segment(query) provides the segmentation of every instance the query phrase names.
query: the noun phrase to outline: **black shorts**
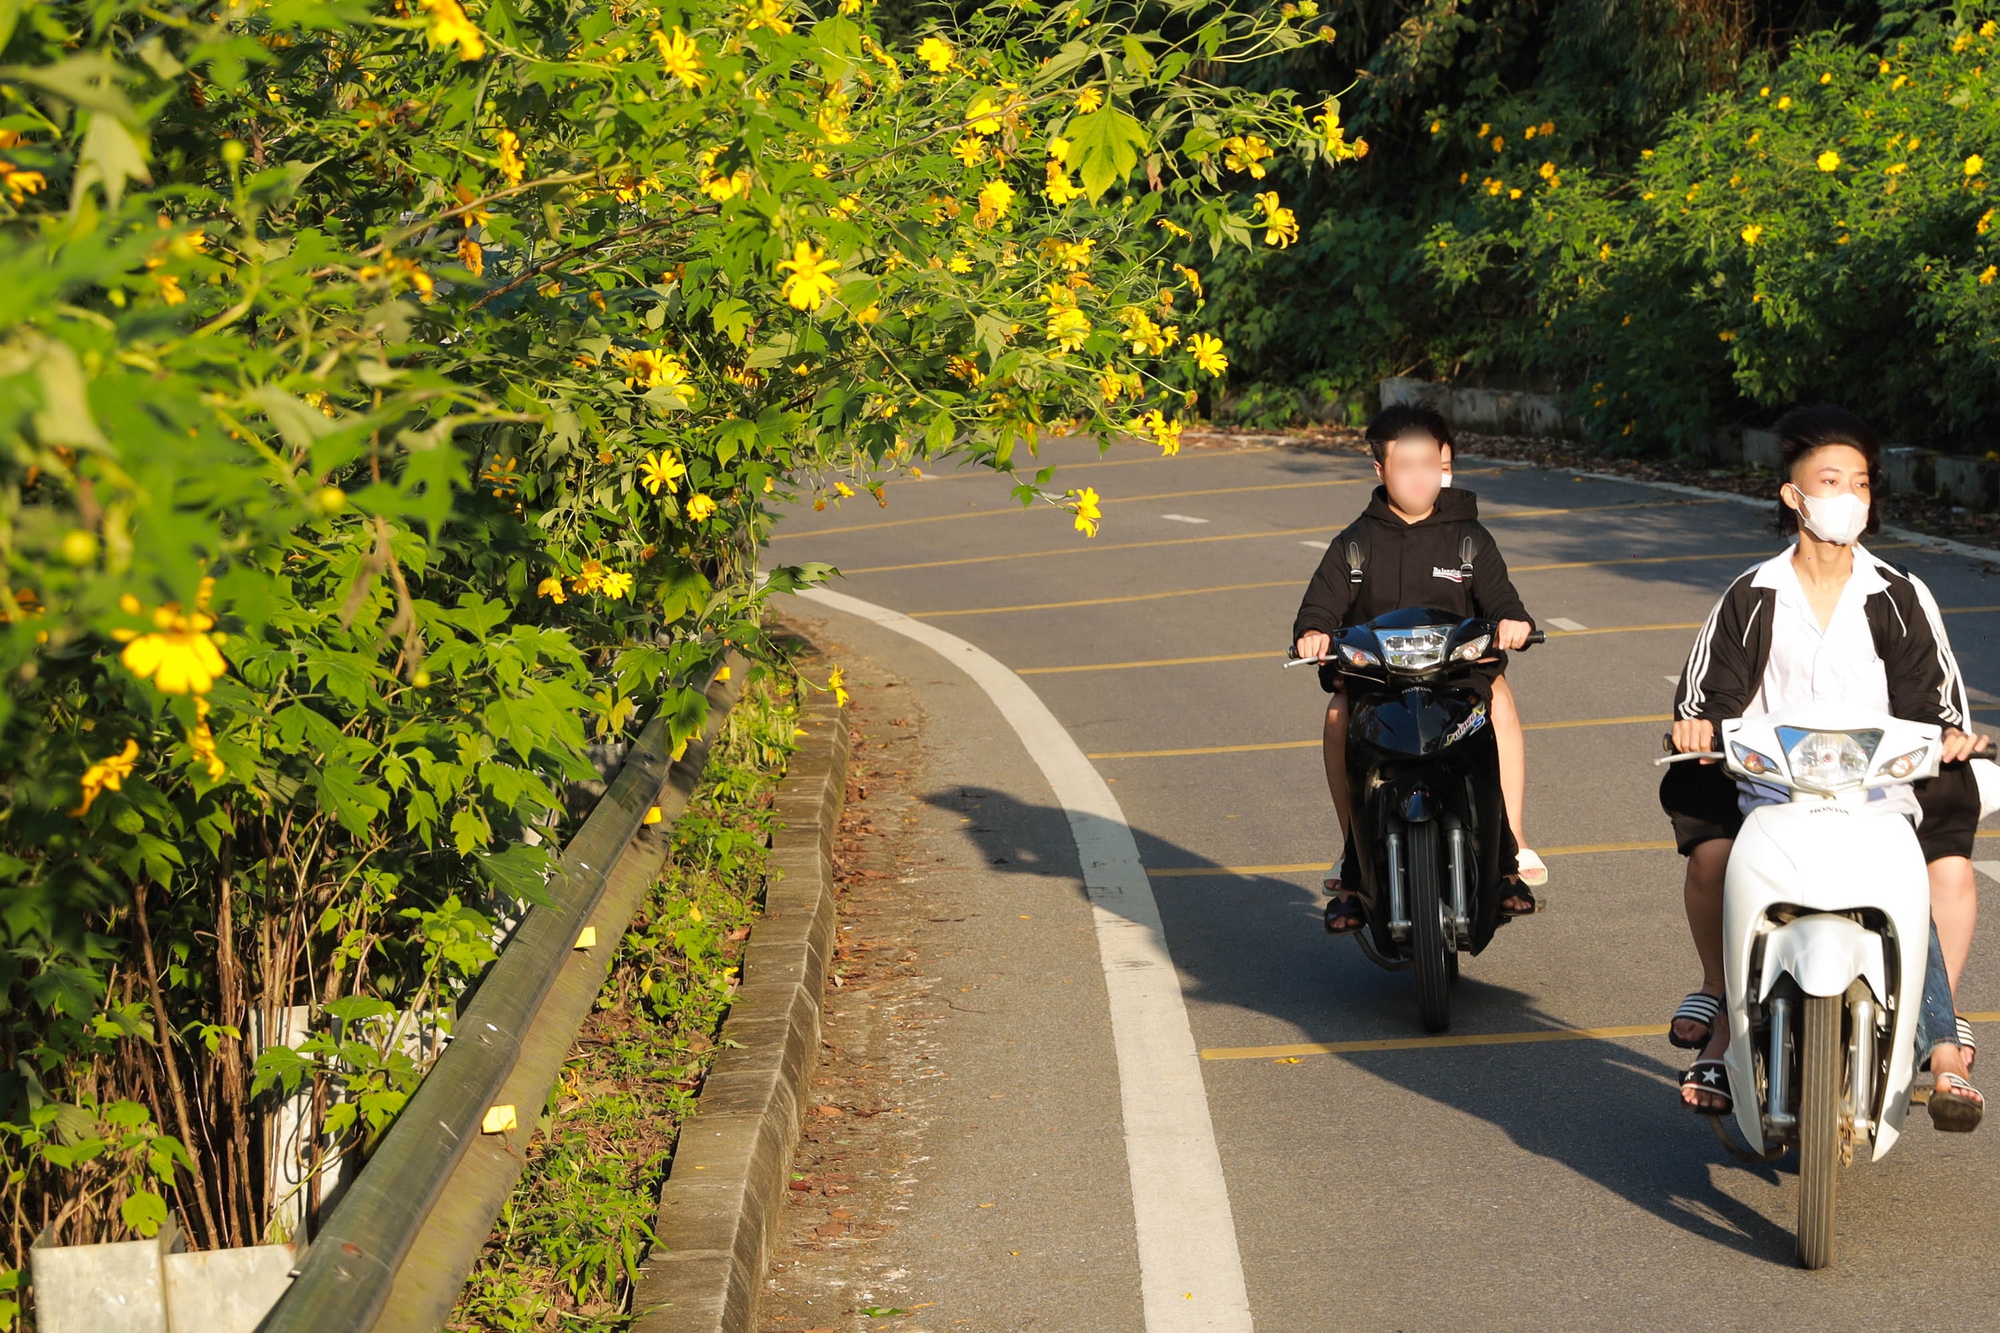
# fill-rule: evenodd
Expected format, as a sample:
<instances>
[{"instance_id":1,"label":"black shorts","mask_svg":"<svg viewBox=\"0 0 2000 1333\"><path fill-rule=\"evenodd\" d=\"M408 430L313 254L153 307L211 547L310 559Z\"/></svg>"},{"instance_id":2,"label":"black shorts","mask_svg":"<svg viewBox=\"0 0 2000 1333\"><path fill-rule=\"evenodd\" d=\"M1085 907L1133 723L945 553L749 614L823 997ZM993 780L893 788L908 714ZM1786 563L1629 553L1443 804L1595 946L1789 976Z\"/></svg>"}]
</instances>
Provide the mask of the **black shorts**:
<instances>
[{"instance_id":1,"label":"black shorts","mask_svg":"<svg viewBox=\"0 0 2000 1333\"><path fill-rule=\"evenodd\" d=\"M1660 785L1659 799L1672 824L1678 849L1686 857L1701 843L1716 839L1734 839L1745 820L1738 803L1739 788L1720 763L1705 765L1693 760L1670 765ZM1967 762L1945 763L1938 777L1914 784L1923 816L1916 832L1927 862L1954 856L1971 857L1981 807L1976 780Z\"/></svg>"}]
</instances>

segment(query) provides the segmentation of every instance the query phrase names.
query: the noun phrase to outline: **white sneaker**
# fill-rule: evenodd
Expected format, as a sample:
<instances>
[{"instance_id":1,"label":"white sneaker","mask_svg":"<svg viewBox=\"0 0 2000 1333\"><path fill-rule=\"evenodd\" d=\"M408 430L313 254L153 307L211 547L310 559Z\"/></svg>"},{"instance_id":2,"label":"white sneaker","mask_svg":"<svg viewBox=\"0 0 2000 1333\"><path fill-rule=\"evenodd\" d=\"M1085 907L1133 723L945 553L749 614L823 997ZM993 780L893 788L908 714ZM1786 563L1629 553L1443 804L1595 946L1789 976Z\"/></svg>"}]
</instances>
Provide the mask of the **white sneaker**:
<instances>
[{"instance_id":1,"label":"white sneaker","mask_svg":"<svg viewBox=\"0 0 2000 1333\"><path fill-rule=\"evenodd\" d=\"M1530 849L1522 848L1517 851L1517 866L1521 883L1531 889L1546 886L1549 877L1547 867L1537 853Z\"/></svg>"}]
</instances>

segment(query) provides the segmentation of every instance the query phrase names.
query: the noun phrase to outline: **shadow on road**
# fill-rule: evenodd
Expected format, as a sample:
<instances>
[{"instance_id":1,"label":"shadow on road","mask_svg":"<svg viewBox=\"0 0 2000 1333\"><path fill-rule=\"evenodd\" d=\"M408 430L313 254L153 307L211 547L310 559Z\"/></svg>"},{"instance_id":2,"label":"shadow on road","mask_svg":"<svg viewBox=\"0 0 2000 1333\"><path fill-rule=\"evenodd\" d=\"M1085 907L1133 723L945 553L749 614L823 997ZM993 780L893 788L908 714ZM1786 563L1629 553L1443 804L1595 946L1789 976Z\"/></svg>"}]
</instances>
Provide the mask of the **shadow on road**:
<instances>
[{"instance_id":1,"label":"shadow on road","mask_svg":"<svg viewBox=\"0 0 2000 1333\"><path fill-rule=\"evenodd\" d=\"M1706 1127L1678 1106L1673 1090L1680 1068L1659 1038L1660 1055L1597 1040L1332 1055L1381 1080L1499 1127L1522 1150L1555 1162L1692 1235L1787 1268L1793 1263L1791 1233L1714 1187L1710 1169L1728 1161ZM1285 878L1220 876L1155 878L1152 882L1186 994L1204 1003L1269 1015L1297 1027L1308 1042L1419 1036L1410 977L1372 967L1351 942L1328 940L1320 926L1322 896ZM926 803L964 819L964 830L989 865L1006 873L1079 877L1067 818L1058 807L1021 803L1001 790L957 787L924 796ZM1499 1032L1547 1030L1562 1027L1526 994L1465 976L1454 993L1460 1031ZM1215 866L1178 845L1135 828L1142 863L1154 868ZM1521 947L1532 922L1506 926L1490 948ZM1773 1166L1753 1169L1768 1183L1779 1174Z\"/></svg>"}]
</instances>

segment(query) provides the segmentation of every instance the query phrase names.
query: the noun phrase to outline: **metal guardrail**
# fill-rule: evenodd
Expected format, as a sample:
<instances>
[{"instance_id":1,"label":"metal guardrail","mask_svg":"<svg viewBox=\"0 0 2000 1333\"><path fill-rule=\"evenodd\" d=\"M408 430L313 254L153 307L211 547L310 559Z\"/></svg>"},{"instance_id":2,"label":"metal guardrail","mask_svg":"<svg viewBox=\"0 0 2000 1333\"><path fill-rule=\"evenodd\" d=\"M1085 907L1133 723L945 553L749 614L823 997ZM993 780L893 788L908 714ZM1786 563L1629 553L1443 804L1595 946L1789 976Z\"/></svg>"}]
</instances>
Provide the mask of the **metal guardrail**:
<instances>
[{"instance_id":1,"label":"metal guardrail","mask_svg":"<svg viewBox=\"0 0 2000 1333\"><path fill-rule=\"evenodd\" d=\"M642 828L648 810L661 803L670 768L665 720L654 718L627 752L622 766L564 852L547 888L552 904L532 908L455 1023L451 1041L307 1249L290 1288L258 1326L258 1333L366 1333L375 1328L401 1268L515 1066L543 1005L606 891L612 873ZM734 699L710 678L710 725L686 757L698 774L708 745ZM731 660L739 675L748 665L732 653ZM504 1196L484 1218L487 1230ZM688 796L676 785L677 806ZM520 1113L531 1120L539 1105Z\"/></svg>"}]
</instances>

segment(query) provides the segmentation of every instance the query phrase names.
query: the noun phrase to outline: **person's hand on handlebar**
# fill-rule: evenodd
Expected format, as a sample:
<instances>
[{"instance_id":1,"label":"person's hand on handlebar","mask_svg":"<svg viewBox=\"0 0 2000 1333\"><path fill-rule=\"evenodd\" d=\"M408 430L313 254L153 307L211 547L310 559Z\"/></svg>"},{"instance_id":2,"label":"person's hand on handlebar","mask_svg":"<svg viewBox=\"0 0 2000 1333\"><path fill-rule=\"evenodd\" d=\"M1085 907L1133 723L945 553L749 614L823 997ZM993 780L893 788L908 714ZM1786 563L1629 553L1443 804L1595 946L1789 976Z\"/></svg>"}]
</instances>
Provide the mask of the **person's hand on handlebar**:
<instances>
[{"instance_id":1,"label":"person's hand on handlebar","mask_svg":"<svg viewBox=\"0 0 2000 1333\"><path fill-rule=\"evenodd\" d=\"M1705 719L1677 719L1672 722L1671 735L1673 745L1677 753L1709 752L1715 749L1715 728L1712 721ZM1699 763L1709 765L1718 761L1703 758Z\"/></svg>"},{"instance_id":2,"label":"person's hand on handlebar","mask_svg":"<svg viewBox=\"0 0 2000 1333\"><path fill-rule=\"evenodd\" d=\"M1523 648L1533 628L1531 622L1516 620L1500 620L1497 625L1493 644L1494 648L1504 651L1514 651Z\"/></svg>"},{"instance_id":3,"label":"person's hand on handlebar","mask_svg":"<svg viewBox=\"0 0 2000 1333\"><path fill-rule=\"evenodd\" d=\"M1941 734L1941 762L1949 763L1964 760L1976 754L1986 754L1990 746L1990 740L1985 736L1969 734L1956 728L1946 727Z\"/></svg>"},{"instance_id":4,"label":"person's hand on handlebar","mask_svg":"<svg viewBox=\"0 0 2000 1333\"><path fill-rule=\"evenodd\" d=\"M1328 634L1318 631L1311 631L1299 637L1295 646L1296 656L1302 659L1320 660L1326 657L1331 647L1331 639Z\"/></svg>"}]
</instances>

